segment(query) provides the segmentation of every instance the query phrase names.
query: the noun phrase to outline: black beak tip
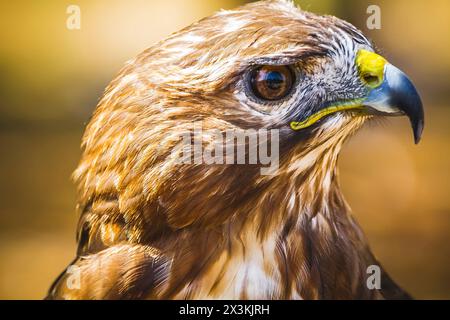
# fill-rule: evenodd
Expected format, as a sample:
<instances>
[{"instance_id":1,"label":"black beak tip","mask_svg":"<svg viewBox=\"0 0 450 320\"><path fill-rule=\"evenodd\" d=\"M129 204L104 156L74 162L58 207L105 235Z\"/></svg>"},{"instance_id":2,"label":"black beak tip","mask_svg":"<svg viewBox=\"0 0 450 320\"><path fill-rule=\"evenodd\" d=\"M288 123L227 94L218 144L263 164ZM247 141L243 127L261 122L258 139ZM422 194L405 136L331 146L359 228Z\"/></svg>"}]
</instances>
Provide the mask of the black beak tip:
<instances>
[{"instance_id":1,"label":"black beak tip","mask_svg":"<svg viewBox=\"0 0 450 320\"><path fill-rule=\"evenodd\" d=\"M413 131L415 144L418 145L421 140L424 128L424 111L422 102L419 95L416 90L412 96L415 96L414 103L410 104L411 108L406 108L407 114L410 119Z\"/></svg>"},{"instance_id":2,"label":"black beak tip","mask_svg":"<svg viewBox=\"0 0 450 320\"><path fill-rule=\"evenodd\" d=\"M423 132L424 126L424 120L422 119L413 124L414 138L416 146L421 140Z\"/></svg>"},{"instance_id":3,"label":"black beak tip","mask_svg":"<svg viewBox=\"0 0 450 320\"><path fill-rule=\"evenodd\" d=\"M402 107L403 110L410 119L411 124L413 131L415 144L417 145L421 140L424 128L424 113L423 104L420 96L408 78L406 94L403 98L403 104L399 103ZM402 100L397 100L399 102Z\"/></svg>"}]
</instances>

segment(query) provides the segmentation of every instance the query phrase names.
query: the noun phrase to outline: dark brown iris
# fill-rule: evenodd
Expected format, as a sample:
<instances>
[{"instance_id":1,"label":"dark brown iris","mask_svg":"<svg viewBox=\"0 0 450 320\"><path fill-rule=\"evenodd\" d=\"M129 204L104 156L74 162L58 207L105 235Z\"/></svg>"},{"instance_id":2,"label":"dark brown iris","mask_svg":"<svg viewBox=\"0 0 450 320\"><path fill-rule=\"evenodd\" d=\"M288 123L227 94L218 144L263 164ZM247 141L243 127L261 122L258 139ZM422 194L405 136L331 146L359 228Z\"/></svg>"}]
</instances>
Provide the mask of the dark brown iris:
<instances>
[{"instance_id":1,"label":"dark brown iris","mask_svg":"<svg viewBox=\"0 0 450 320\"><path fill-rule=\"evenodd\" d=\"M259 98L271 101L279 100L287 96L291 91L294 81L294 76L290 67L286 66L261 66L253 71L251 78L251 83L254 94Z\"/></svg>"}]
</instances>

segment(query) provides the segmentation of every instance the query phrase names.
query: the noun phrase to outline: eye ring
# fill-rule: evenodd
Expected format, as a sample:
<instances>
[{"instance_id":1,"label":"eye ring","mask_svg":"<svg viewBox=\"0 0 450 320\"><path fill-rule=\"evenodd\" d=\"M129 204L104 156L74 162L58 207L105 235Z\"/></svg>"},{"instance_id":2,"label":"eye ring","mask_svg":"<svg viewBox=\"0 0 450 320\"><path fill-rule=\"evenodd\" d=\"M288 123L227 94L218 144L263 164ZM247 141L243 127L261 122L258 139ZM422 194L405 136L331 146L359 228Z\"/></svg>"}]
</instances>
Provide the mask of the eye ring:
<instances>
[{"instance_id":1,"label":"eye ring","mask_svg":"<svg viewBox=\"0 0 450 320\"><path fill-rule=\"evenodd\" d=\"M275 102L284 99L291 93L296 81L295 77L295 73L290 66L282 65L263 65L255 68L251 71L249 81L249 86L256 97L264 101Z\"/></svg>"}]
</instances>

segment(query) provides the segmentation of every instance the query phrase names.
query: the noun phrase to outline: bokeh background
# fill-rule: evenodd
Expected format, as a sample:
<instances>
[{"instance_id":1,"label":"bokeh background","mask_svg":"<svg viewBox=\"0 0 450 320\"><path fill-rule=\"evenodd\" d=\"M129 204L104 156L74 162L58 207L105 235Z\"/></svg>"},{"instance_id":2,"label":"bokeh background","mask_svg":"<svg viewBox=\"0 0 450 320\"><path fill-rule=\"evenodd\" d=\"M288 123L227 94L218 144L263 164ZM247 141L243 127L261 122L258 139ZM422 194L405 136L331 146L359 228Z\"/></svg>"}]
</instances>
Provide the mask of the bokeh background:
<instances>
[{"instance_id":1,"label":"bokeh background","mask_svg":"<svg viewBox=\"0 0 450 320\"><path fill-rule=\"evenodd\" d=\"M52 281L73 257L75 250L76 205L75 191L70 176L80 156L80 140L85 126L104 88L126 61L165 36L221 8L229 9L246 1L235 0L90 0L56 1L51 0L29 1L0 1L0 299L42 299ZM450 298L450 149L450 0L369 0L298 0L302 8L313 12L337 15L355 24L374 40L387 58L410 75L422 94L426 109L426 128L422 144L413 146L411 133L406 119L393 119L367 127L348 143L341 158L341 178L346 197L367 234L375 253L395 279L417 298ZM378 4L382 11L382 29L370 31L366 26L368 4ZM67 30L66 25L66 9L72 3L81 7L81 30Z\"/></svg>"}]
</instances>

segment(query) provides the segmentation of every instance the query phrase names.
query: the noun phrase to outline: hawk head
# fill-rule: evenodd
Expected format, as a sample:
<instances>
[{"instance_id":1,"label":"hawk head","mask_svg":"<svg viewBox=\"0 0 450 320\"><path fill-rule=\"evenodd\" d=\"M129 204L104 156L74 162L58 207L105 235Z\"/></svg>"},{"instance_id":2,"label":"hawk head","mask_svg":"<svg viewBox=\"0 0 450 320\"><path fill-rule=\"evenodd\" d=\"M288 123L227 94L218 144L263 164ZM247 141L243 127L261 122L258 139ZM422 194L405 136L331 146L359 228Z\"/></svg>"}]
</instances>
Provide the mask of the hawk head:
<instances>
[{"instance_id":1,"label":"hawk head","mask_svg":"<svg viewBox=\"0 0 450 320\"><path fill-rule=\"evenodd\" d=\"M329 215L346 207L338 191L336 161L343 142L369 119L381 116L407 115L411 122L416 143L421 137L424 116L421 101L416 90L406 75L379 55L371 42L351 24L331 16L320 16L299 10L289 1L277 0L256 2L230 11L221 11L174 34L130 60L108 87L88 127L83 141L84 153L80 164L74 175L79 184L81 211L90 213L81 221L80 235L85 230L100 237L103 244L118 238L114 228L101 229L110 222L127 228L126 241L166 241L160 246L170 246L169 238L178 239L179 234L202 228L221 228L230 221L243 225L249 220L260 234L281 233L286 221L297 221L303 216ZM260 176L259 165L238 165L193 163L180 165L170 157L183 132L192 131L192 122L202 122L203 130L214 129L223 132L236 129L275 129L279 131L280 154L280 169L273 175ZM204 134L202 143L207 145L213 142ZM88 246L96 236L90 236L84 245Z\"/></svg>"},{"instance_id":2,"label":"hawk head","mask_svg":"<svg viewBox=\"0 0 450 320\"><path fill-rule=\"evenodd\" d=\"M73 263L83 275L79 291L67 286L69 269L56 280L49 293L50 298L169 298L332 299L403 298L408 297L382 270L382 290L369 290L366 284L367 267L378 263L371 253L363 234L351 215L340 191L337 179L337 159L343 142L369 119L387 115L407 115L411 122L416 143L420 140L424 118L421 99L407 76L379 55L369 40L352 25L336 18L303 12L287 0L256 2L231 11L222 11L182 30L146 50L128 63L107 88L86 131L83 141L84 153L74 176L79 186L79 205L81 213L78 232L78 256ZM277 145L279 169L267 175L261 174L262 162L209 162L196 159L196 150L180 163L175 155L179 153L180 139L203 150L213 150L216 157L224 149L216 148L224 133L238 131L259 132L270 129L278 140L257 139L251 134L243 140L232 138L237 147L245 146L245 159L249 161L256 151ZM195 131L199 122L203 130Z\"/></svg>"}]
</instances>

